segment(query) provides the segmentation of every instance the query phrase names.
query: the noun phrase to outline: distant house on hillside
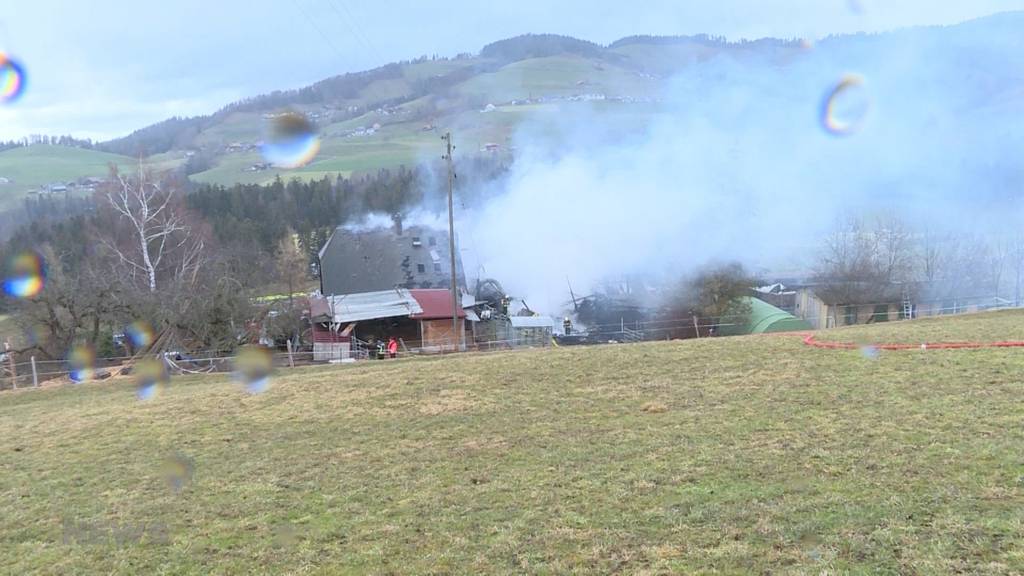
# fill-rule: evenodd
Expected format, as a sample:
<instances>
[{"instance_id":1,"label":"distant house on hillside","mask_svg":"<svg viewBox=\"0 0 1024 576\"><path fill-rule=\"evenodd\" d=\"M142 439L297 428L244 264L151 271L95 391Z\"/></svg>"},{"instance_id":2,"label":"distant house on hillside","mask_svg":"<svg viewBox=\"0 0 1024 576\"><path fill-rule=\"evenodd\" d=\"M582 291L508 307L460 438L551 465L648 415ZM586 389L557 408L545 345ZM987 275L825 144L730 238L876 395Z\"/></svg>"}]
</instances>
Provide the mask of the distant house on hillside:
<instances>
[{"instance_id":1,"label":"distant house on hillside","mask_svg":"<svg viewBox=\"0 0 1024 576\"><path fill-rule=\"evenodd\" d=\"M319 253L321 285L323 295L345 295L396 289L447 289L450 285L450 252L447 232L425 227L415 226L400 230L393 228L381 228L365 231L356 231L341 227L337 228ZM461 260L456 253L457 285L464 290L466 284Z\"/></svg>"}]
</instances>

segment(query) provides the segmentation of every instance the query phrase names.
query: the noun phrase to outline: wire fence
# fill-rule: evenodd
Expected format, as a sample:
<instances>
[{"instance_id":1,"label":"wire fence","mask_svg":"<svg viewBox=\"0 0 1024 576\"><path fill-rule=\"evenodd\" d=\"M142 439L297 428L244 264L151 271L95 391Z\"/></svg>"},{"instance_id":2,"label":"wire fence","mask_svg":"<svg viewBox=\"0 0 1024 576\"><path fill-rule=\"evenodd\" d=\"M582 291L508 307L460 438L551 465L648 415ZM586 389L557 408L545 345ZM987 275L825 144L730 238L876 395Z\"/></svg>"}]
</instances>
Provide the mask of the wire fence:
<instances>
[{"instance_id":1,"label":"wire fence","mask_svg":"<svg viewBox=\"0 0 1024 576\"><path fill-rule=\"evenodd\" d=\"M469 352L482 353L536 348L536 345L523 345L512 340L489 340L456 347L449 343L419 346L419 342L406 343L392 355L385 350L381 351L353 348L321 351L303 350L289 352L275 351L269 355L273 370L279 370L332 364L403 359ZM36 389L55 384L81 383L72 376L79 376L86 381L103 381L112 377L132 375L132 361L139 357L111 357L100 359L86 370L72 369L65 360L39 360L32 358L26 362L3 361L0 371L0 390L21 390ZM207 374L226 374L235 372L238 354L227 351L207 351L193 354L165 353L153 356L161 361L171 376ZM550 345L550 337L544 341Z\"/></svg>"},{"instance_id":2,"label":"wire fence","mask_svg":"<svg viewBox=\"0 0 1024 576\"><path fill-rule=\"evenodd\" d=\"M400 340L399 350L391 354L385 346L371 344L354 338L345 343L331 343L321 348L270 352L270 362L275 369L287 369L308 366L378 360L379 361L465 352L481 353L545 347L557 343L553 337L564 335L545 331L544 337L525 340L518 338L475 340L456 346L450 340L429 342ZM678 318L598 324L588 326L586 332L576 334L579 344L652 341L684 337L697 338L718 336L724 328L737 328L746 324L747 315L726 315L714 322L698 318ZM6 355L0 362L0 390L39 388L55 381L69 382L75 372L66 360L49 360L32 357L27 361L15 361L12 355ZM236 350L203 350L186 354L181 352L165 352L159 356L171 375L230 373L235 370ZM913 318L1019 308L1013 302L996 297L970 297L938 300L914 303ZM133 356L101 357L85 372L89 379L101 380L130 374ZM836 325L829 322L835 318L845 322L848 318L840 305L829 309L840 311L825 318L829 328ZM878 314L868 314L865 323L898 320L888 310L882 320ZM899 302L857 305L859 309L902 306ZM821 317L812 316L803 318L813 326L820 325Z\"/></svg>"}]
</instances>

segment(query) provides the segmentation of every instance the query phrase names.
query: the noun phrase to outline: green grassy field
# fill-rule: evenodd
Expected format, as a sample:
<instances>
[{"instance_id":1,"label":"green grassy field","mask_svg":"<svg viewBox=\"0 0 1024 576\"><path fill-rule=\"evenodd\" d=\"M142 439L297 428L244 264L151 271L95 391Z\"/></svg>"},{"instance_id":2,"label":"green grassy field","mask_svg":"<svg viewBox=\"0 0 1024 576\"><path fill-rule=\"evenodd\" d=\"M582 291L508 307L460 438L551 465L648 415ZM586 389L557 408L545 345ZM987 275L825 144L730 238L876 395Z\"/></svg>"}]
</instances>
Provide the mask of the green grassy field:
<instances>
[{"instance_id":1,"label":"green grassy field","mask_svg":"<svg viewBox=\"0 0 1024 576\"><path fill-rule=\"evenodd\" d=\"M459 85L458 90L464 94L488 98L495 103L505 102L510 100L544 96L562 96L587 93L603 93L609 96L650 96L661 87L656 81L645 79L635 73L608 63L576 56L567 55L524 60L507 65L494 72L481 74Z\"/></svg>"},{"instance_id":2,"label":"green grassy field","mask_svg":"<svg viewBox=\"0 0 1024 576\"><path fill-rule=\"evenodd\" d=\"M269 183L279 176L286 181L293 178L306 179L319 179L325 175L334 179L338 174L348 176L355 172L372 172L383 167L414 166L430 154L430 145L440 150L436 134L432 133L418 133L406 126L386 128L373 136L357 138L327 138L323 140L320 152L312 162L300 168L288 170L274 169L256 172L246 171L249 166L263 161L258 152L238 153L226 155L215 168L192 176L193 180L198 182L229 185L236 182L247 183Z\"/></svg>"},{"instance_id":3,"label":"green grassy field","mask_svg":"<svg viewBox=\"0 0 1024 576\"><path fill-rule=\"evenodd\" d=\"M6 456L0 460L0 562L9 573L228 574L445 573L506 574L538 573L1018 574L1024 571L1024 459L1022 350L913 351L888 353L873 361L856 352L807 348L792 334L426 358L309 369L280 374L266 393L250 397L225 377L180 378L157 400L140 404L127 381L3 394L0 398L0 435ZM1024 314L1002 313L867 328L888 339L959 338L964 331L996 341L1019 335ZM194 471L179 493L162 480L161 461L173 453L191 461Z\"/></svg>"},{"instance_id":4,"label":"green grassy field","mask_svg":"<svg viewBox=\"0 0 1024 576\"><path fill-rule=\"evenodd\" d=\"M91 150L61 146L37 145L12 149L0 152L0 176L12 181L8 184L0 184L0 208L21 200L28 191L53 182L64 182L86 176L106 177L111 163L121 166L131 166L136 162L127 157Z\"/></svg>"}]
</instances>

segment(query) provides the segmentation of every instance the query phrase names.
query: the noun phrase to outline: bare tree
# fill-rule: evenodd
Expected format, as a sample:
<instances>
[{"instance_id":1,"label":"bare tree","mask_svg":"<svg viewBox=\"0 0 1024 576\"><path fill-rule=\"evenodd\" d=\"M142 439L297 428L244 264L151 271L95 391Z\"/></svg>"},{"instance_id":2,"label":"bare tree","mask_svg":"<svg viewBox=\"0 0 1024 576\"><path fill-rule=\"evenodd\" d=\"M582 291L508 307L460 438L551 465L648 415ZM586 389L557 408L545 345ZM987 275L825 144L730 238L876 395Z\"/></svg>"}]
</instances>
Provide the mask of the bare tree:
<instances>
[{"instance_id":1,"label":"bare tree","mask_svg":"<svg viewBox=\"0 0 1024 576\"><path fill-rule=\"evenodd\" d=\"M924 280L930 284L938 280L943 257L943 253L942 249L943 239L935 234L931 229L927 229L923 232L920 254L921 274Z\"/></svg>"},{"instance_id":2,"label":"bare tree","mask_svg":"<svg viewBox=\"0 0 1024 576\"><path fill-rule=\"evenodd\" d=\"M275 266L278 277L283 287L287 289L289 306L293 305L293 296L296 291L309 286L309 273L308 260L299 248L293 233L289 230L279 243L275 261Z\"/></svg>"},{"instance_id":3,"label":"bare tree","mask_svg":"<svg viewBox=\"0 0 1024 576\"><path fill-rule=\"evenodd\" d=\"M879 299L879 291L888 283L886 265L879 262L879 236L868 229L860 219L852 218L840 224L839 228L827 238L814 278L819 284L815 291L829 305L868 303Z\"/></svg>"},{"instance_id":4,"label":"bare tree","mask_svg":"<svg viewBox=\"0 0 1024 576\"><path fill-rule=\"evenodd\" d=\"M202 263L203 239L193 233L187 222L183 208L179 205L175 186L162 186L140 165L138 176L133 179L117 172L116 168L112 168L111 183L106 192L106 199L118 216L118 221L127 228L123 241L119 242L117 235L104 239L104 243L128 269L131 277L141 274L149 291L157 292L159 274L165 267L176 277L194 277Z\"/></svg>"},{"instance_id":5,"label":"bare tree","mask_svg":"<svg viewBox=\"0 0 1024 576\"><path fill-rule=\"evenodd\" d=\"M1021 306L1022 271L1024 273L1024 235L1019 232L1010 237L1009 264L1014 273L1014 306Z\"/></svg>"},{"instance_id":6,"label":"bare tree","mask_svg":"<svg viewBox=\"0 0 1024 576\"><path fill-rule=\"evenodd\" d=\"M62 358L75 341L85 341L97 348L100 343L101 328L114 325L128 310L118 286L110 274L105 274L100 263L92 260L84 262L76 268L70 266L47 244L40 248L47 265L47 276L46 287L37 297L18 302L17 321L26 332L35 335L35 340L28 343L28 349L35 349L48 358Z\"/></svg>"},{"instance_id":7,"label":"bare tree","mask_svg":"<svg viewBox=\"0 0 1024 576\"><path fill-rule=\"evenodd\" d=\"M886 282L903 282L909 280L913 266L912 267L911 233L904 223L895 216L890 214L878 218L873 233L876 237L877 255Z\"/></svg>"},{"instance_id":8,"label":"bare tree","mask_svg":"<svg viewBox=\"0 0 1024 576\"><path fill-rule=\"evenodd\" d=\"M993 294L998 298L1002 282L1004 273L1011 256L1012 245L1009 239L1004 237L992 239L987 259L989 282L991 283Z\"/></svg>"}]
</instances>

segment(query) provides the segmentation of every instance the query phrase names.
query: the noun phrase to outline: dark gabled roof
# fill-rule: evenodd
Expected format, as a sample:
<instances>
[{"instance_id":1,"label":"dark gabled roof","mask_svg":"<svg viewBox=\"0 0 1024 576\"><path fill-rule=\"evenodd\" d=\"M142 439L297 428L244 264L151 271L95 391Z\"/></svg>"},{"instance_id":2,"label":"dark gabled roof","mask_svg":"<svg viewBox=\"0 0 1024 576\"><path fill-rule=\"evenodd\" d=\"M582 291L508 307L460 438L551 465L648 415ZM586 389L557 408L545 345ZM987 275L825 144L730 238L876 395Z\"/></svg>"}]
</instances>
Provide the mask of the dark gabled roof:
<instances>
[{"instance_id":1,"label":"dark gabled roof","mask_svg":"<svg viewBox=\"0 0 1024 576\"><path fill-rule=\"evenodd\" d=\"M400 288L413 289L448 288L450 284L450 261L447 232L425 227L407 227L400 235L390 228L356 231L338 227L320 252L321 272L324 294L351 294ZM456 258L458 284L464 288L465 283L461 260ZM419 245L414 245L415 238L419 238ZM429 244L432 237L435 245Z\"/></svg>"}]
</instances>

